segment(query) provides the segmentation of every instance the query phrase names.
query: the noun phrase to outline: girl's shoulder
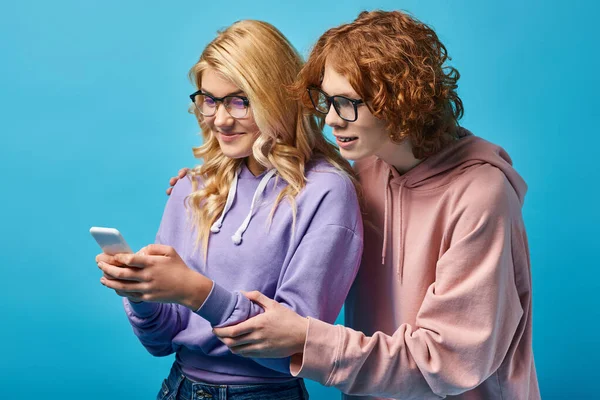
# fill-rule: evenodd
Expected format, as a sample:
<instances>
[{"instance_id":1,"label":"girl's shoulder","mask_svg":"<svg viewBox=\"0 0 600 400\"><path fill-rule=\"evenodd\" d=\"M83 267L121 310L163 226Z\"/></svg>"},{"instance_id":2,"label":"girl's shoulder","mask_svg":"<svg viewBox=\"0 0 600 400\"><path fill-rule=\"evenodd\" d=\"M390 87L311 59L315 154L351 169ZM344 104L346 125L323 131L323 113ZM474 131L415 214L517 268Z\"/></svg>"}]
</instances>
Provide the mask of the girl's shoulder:
<instances>
[{"instance_id":1,"label":"girl's shoulder","mask_svg":"<svg viewBox=\"0 0 600 400\"><path fill-rule=\"evenodd\" d=\"M320 187L322 186L339 190L345 190L352 189L354 192L354 186L350 177L346 172L337 168L327 160L317 160L315 161L311 161L306 167L306 173L307 187L310 186Z\"/></svg>"},{"instance_id":2,"label":"girl's shoulder","mask_svg":"<svg viewBox=\"0 0 600 400\"><path fill-rule=\"evenodd\" d=\"M305 173L307 181L305 189L307 191L335 192L339 194L344 194L352 196L356 196L355 188L351 178L346 172L339 169L326 160L315 160L307 164Z\"/></svg>"},{"instance_id":3,"label":"girl's shoulder","mask_svg":"<svg viewBox=\"0 0 600 400\"><path fill-rule=\"evenodd\" d=\"M195 186L195 191L203 185L202 179L198 176L193 176L190 172L186 176L178 180L173 188L172 192L170 197L174 198L185 197L189 196L193 191ZM196 185L192 185L195 180Z\"/></svg>"}]
</instances>

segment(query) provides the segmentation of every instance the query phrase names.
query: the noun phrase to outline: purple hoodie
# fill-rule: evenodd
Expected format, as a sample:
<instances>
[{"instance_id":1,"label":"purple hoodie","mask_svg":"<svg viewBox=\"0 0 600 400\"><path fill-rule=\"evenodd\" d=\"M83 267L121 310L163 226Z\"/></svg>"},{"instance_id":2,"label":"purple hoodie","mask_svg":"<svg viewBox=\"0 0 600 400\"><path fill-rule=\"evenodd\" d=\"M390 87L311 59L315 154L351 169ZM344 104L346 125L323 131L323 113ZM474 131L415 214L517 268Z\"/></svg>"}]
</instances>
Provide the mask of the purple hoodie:
<instances>
[{"instance_id":1,"label":"purple hoodie","mask_svg":"<svg viewBox=\"0 0 600 400\"><path fill-rule=\"evenodd\" d=\"M300 314L332 323L336 319L358 270L363 246L363 228L356 192L349 178L326 162L320 160L307 167L307 185L296 198L297 214L294 233L291 206L286 199L280 203L269 226L269 215L277 196L287 184L281 178L273 177L267 172L255 177L244 165L232 187L223 215L212 227L206 263L200 245L196 245L196 232L191 225L186 206L186 198L192 191L191 179L182 179L177 183L167 203L155 242L174 247L188 267L203 274L214 281L213 289L203 305L195 313L183 306L171 304L123 302L134 332L150 353L156 356L165 356L175 352L177 360L186 376L193 380L217 384L252 384L290 380L289 359L252 359L234 355L212 332L212 328L236 324L262 312L262 308L246 299L239 291L258 290Z\"/></svg>"}]
</instances>

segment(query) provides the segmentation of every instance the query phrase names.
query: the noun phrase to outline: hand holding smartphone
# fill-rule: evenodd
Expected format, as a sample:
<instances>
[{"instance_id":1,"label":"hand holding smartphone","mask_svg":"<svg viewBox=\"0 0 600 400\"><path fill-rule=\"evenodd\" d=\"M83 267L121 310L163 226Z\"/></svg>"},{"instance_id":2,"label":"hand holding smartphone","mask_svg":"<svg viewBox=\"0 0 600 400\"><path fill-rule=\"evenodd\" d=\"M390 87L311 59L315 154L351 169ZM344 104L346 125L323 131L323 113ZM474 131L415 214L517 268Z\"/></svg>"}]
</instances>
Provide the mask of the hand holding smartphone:
<instances>
[{"instance_id":1,"label":"hand holding smartphone","mask_svg":"<svg viewBox=\"0 0 600 400\"><path fill-rule=\"evenodd\" d=\"M120 253L133 253L131 249L119 231L115 228L95 227L91 227L90 232L105 254L110 255L114 255ZM138 303L141 301L128 297L131 302Z\"/></svg>"}]
</instances>

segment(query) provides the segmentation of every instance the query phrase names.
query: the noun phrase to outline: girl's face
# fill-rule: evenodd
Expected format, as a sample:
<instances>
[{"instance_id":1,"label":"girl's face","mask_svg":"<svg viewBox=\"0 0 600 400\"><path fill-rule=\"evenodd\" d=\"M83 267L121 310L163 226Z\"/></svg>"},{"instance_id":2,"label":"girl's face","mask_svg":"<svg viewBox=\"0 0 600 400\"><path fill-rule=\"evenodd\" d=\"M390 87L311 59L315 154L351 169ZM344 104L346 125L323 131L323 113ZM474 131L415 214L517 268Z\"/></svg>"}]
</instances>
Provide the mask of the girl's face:
<instances>
[{"instance_id":1,"label":"girl's face","mask_svg":"<svg viewBox=\"0 0 600 400\"><path fill-rule=\"evenodd\" d=\"M249 104L246 116L239 118L233 118L222 103L217 101L217 109L214 115L209 117L205 116L201 117L211 130L217 140L224 155L231 158L241 158L250 157L252 160L248 160L249 168L253 161L252 152L252 147L255 141L260 134L259 130L255 122L251 106ZM221 98L227 96L238 96L245 97L245 93L213 68L209 67L202 73L201 91L214 97ZM240 107L240 103L236 102L232 102L231 107ZM207 99L212 103L210 104L214 106L211 99Z\"/></svg>"},{"instance_id":2,"label":"girl's face","mask_svg":"<svg viewBox=\"0 0 600 400\"><path fill-rule=\"evenodd\" d=\"M383 120L376 118L363 103L357 106L357 119L353 122L347 122L340 117L332 105L325 119L326 124L333 128L333 134L336 138L336 142L343 157L350 160L357 160L374 155L380 155L387 152L388 148L394 147L394 143L391 141ZM325 92L330 96L341 95L353 99L359 99L359 97L347 79L336 71L326 62L321 88Z\"/></svg>"}]
</instances>

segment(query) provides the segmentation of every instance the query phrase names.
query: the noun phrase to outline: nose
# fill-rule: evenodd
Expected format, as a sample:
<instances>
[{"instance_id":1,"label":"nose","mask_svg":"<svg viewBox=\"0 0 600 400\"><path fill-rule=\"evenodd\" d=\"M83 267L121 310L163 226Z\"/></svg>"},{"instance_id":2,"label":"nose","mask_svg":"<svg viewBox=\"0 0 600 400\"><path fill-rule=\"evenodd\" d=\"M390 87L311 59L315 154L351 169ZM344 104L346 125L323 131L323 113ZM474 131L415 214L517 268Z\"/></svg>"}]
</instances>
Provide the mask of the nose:
<instances>
[{"instance_id":1,"label":"nose","mask_svg":"<svg viewBox=\"0 0 600 400\"><path fill-rule=\"evenodd\" d=\"M329 108L329 110L326 116L325 121L326 124L331 127L343 127L346 123L338 114L335 109L332 103Z\"/></svg>"},{"instance_id":2,"label":"nose","mask_svg":"<svg viewBox=\"0 0 600 400\"><path fill-rule=\"evenodd\" d=\"M225 129L232 126L235 122L233 117L228 113L224 105L220 104L217 109L216 113L214 117L215 118L214 122L215 126L221 129Z\"/></svg>"}]
</instances>

